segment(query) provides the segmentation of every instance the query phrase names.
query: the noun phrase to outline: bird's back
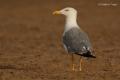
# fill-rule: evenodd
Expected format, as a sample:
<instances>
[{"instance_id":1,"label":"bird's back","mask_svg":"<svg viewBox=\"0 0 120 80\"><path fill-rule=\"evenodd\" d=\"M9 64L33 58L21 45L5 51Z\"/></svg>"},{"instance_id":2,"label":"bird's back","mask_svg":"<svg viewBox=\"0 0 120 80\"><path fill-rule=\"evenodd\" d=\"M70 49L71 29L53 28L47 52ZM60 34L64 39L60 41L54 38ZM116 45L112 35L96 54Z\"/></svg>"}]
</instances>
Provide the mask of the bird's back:
<instances>
[{"instance_id":1,"label":"bird's back","mask_svg":"<svg viewBox=\"0 0 120 80\"><path fill-rule=\"evenodd\" d=\"M65 33L63 36L63 42L66 47L68 51L68 52L81 53L79 54L87 53L88 49L89 49L91 48L91 44L87 35L85 34L87 33L85 33L81 30L78 28L72 28L66 32Z\"/></svg>"}]
</instances>

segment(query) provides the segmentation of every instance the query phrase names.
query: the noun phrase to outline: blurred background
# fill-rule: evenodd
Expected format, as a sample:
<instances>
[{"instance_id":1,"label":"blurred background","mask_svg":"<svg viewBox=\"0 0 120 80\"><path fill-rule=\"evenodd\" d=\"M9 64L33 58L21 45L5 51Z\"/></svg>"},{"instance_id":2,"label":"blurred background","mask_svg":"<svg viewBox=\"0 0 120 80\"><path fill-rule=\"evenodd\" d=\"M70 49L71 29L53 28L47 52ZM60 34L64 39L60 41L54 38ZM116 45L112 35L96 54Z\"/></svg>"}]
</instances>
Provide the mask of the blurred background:
<instances>
[{"instance_id":1,"label":"blurred background","mask_svg":"<svg viewBox=\"0 0 120 80\"><path fill-rule=\"evenodd\" d=\"M120 5L120 0L64 0L11 0L0 0L0 80L89 80L120 80L120 41ZM52 15L52 11L59 10L66 7L72 7L78 10L78 23L83 30L88 34L95 50L95 54L97 58L93 60L86 60L85 58L83 65L83 71L79 72L74 72L70 71L71 67L70 68L71 61L70 57L65 51L62 45L61 39L63 30L64 30L64 23L65 19L64 16L56 16ZM74 56L76 57L76 65L78 62L78 56ZM117 4L115 5L110 5L112 4ZM98 4L103 4L101 5Z\"/></svg>"}]
</instances>

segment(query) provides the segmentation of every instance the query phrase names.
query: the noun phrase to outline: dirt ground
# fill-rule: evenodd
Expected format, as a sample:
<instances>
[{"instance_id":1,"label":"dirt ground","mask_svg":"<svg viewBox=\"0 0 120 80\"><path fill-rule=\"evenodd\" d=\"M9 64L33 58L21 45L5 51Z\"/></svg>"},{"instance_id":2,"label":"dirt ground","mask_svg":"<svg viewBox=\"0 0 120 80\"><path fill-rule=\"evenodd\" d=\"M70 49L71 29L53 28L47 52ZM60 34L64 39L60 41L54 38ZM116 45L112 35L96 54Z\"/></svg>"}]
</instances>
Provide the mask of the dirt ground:
<instances>
[{"instance_id":1,"label":"dirt ground","mask_svg":"<svg viewBox=\"0 0 120 80\"><path fill-rule=\"evenodd\" d=\"M110 2L110 1L114 3L120 4L119 0L83 0L0 0L0 80L120 80L120 5L116 6L106 6L104 7L96 5L99 3L106 2ZM96 59L84 59L83 66L82 65L83 70L80 72L76 71L76 72L71 71L71 58L65 51L62 45L61 40L62 34L64 27L64 17L62 16L53 16L52 13L53 11L61 9L68 6L76 8L78 11L78 22L82 29L86 32L87 32L90 38L92 43L95 50ZM76 65L78 62L79 56L75 56L76 60Z\"/></svg>"}]
</instances>

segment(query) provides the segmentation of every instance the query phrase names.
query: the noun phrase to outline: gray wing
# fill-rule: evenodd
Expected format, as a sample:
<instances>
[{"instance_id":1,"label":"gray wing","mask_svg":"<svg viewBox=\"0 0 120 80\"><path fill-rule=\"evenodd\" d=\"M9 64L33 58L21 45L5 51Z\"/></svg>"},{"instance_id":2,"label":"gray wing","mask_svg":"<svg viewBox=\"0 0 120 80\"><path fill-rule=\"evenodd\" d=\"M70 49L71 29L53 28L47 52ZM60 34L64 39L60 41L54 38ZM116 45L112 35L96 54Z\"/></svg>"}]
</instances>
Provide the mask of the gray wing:
<instances>
[{"instance_id":1,"label":"gray wing","mask_svg":"<svg viewBox=\"0 0 120 80\"><path fill-rule=\"evenodd\" d=\"M75 52L86 53L88 49L92 48L91 47L91 44L88 37L84 32L77 28L73 28L68 31L66 32L65 33L63 37L63 42L64 44L67 48L68 52Z\"/></svg>"}]
</instances>

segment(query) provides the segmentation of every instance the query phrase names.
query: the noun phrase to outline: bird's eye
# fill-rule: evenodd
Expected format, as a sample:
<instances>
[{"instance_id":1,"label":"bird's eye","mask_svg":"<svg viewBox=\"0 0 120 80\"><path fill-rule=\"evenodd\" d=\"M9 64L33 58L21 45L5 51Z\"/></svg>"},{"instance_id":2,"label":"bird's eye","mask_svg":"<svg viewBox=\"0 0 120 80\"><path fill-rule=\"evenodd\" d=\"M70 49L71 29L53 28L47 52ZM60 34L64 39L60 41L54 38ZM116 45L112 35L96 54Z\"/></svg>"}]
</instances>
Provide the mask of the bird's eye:
<instances>
[{"instance_id":1,"label":"bird's eye","mask_svg":"<svg viewBox=\"0 0 120 80\"><path fill-rule=\"evenodd\" d=\"M65 11L69 11L67 8Z\"/></svg>"}]
</instances>

